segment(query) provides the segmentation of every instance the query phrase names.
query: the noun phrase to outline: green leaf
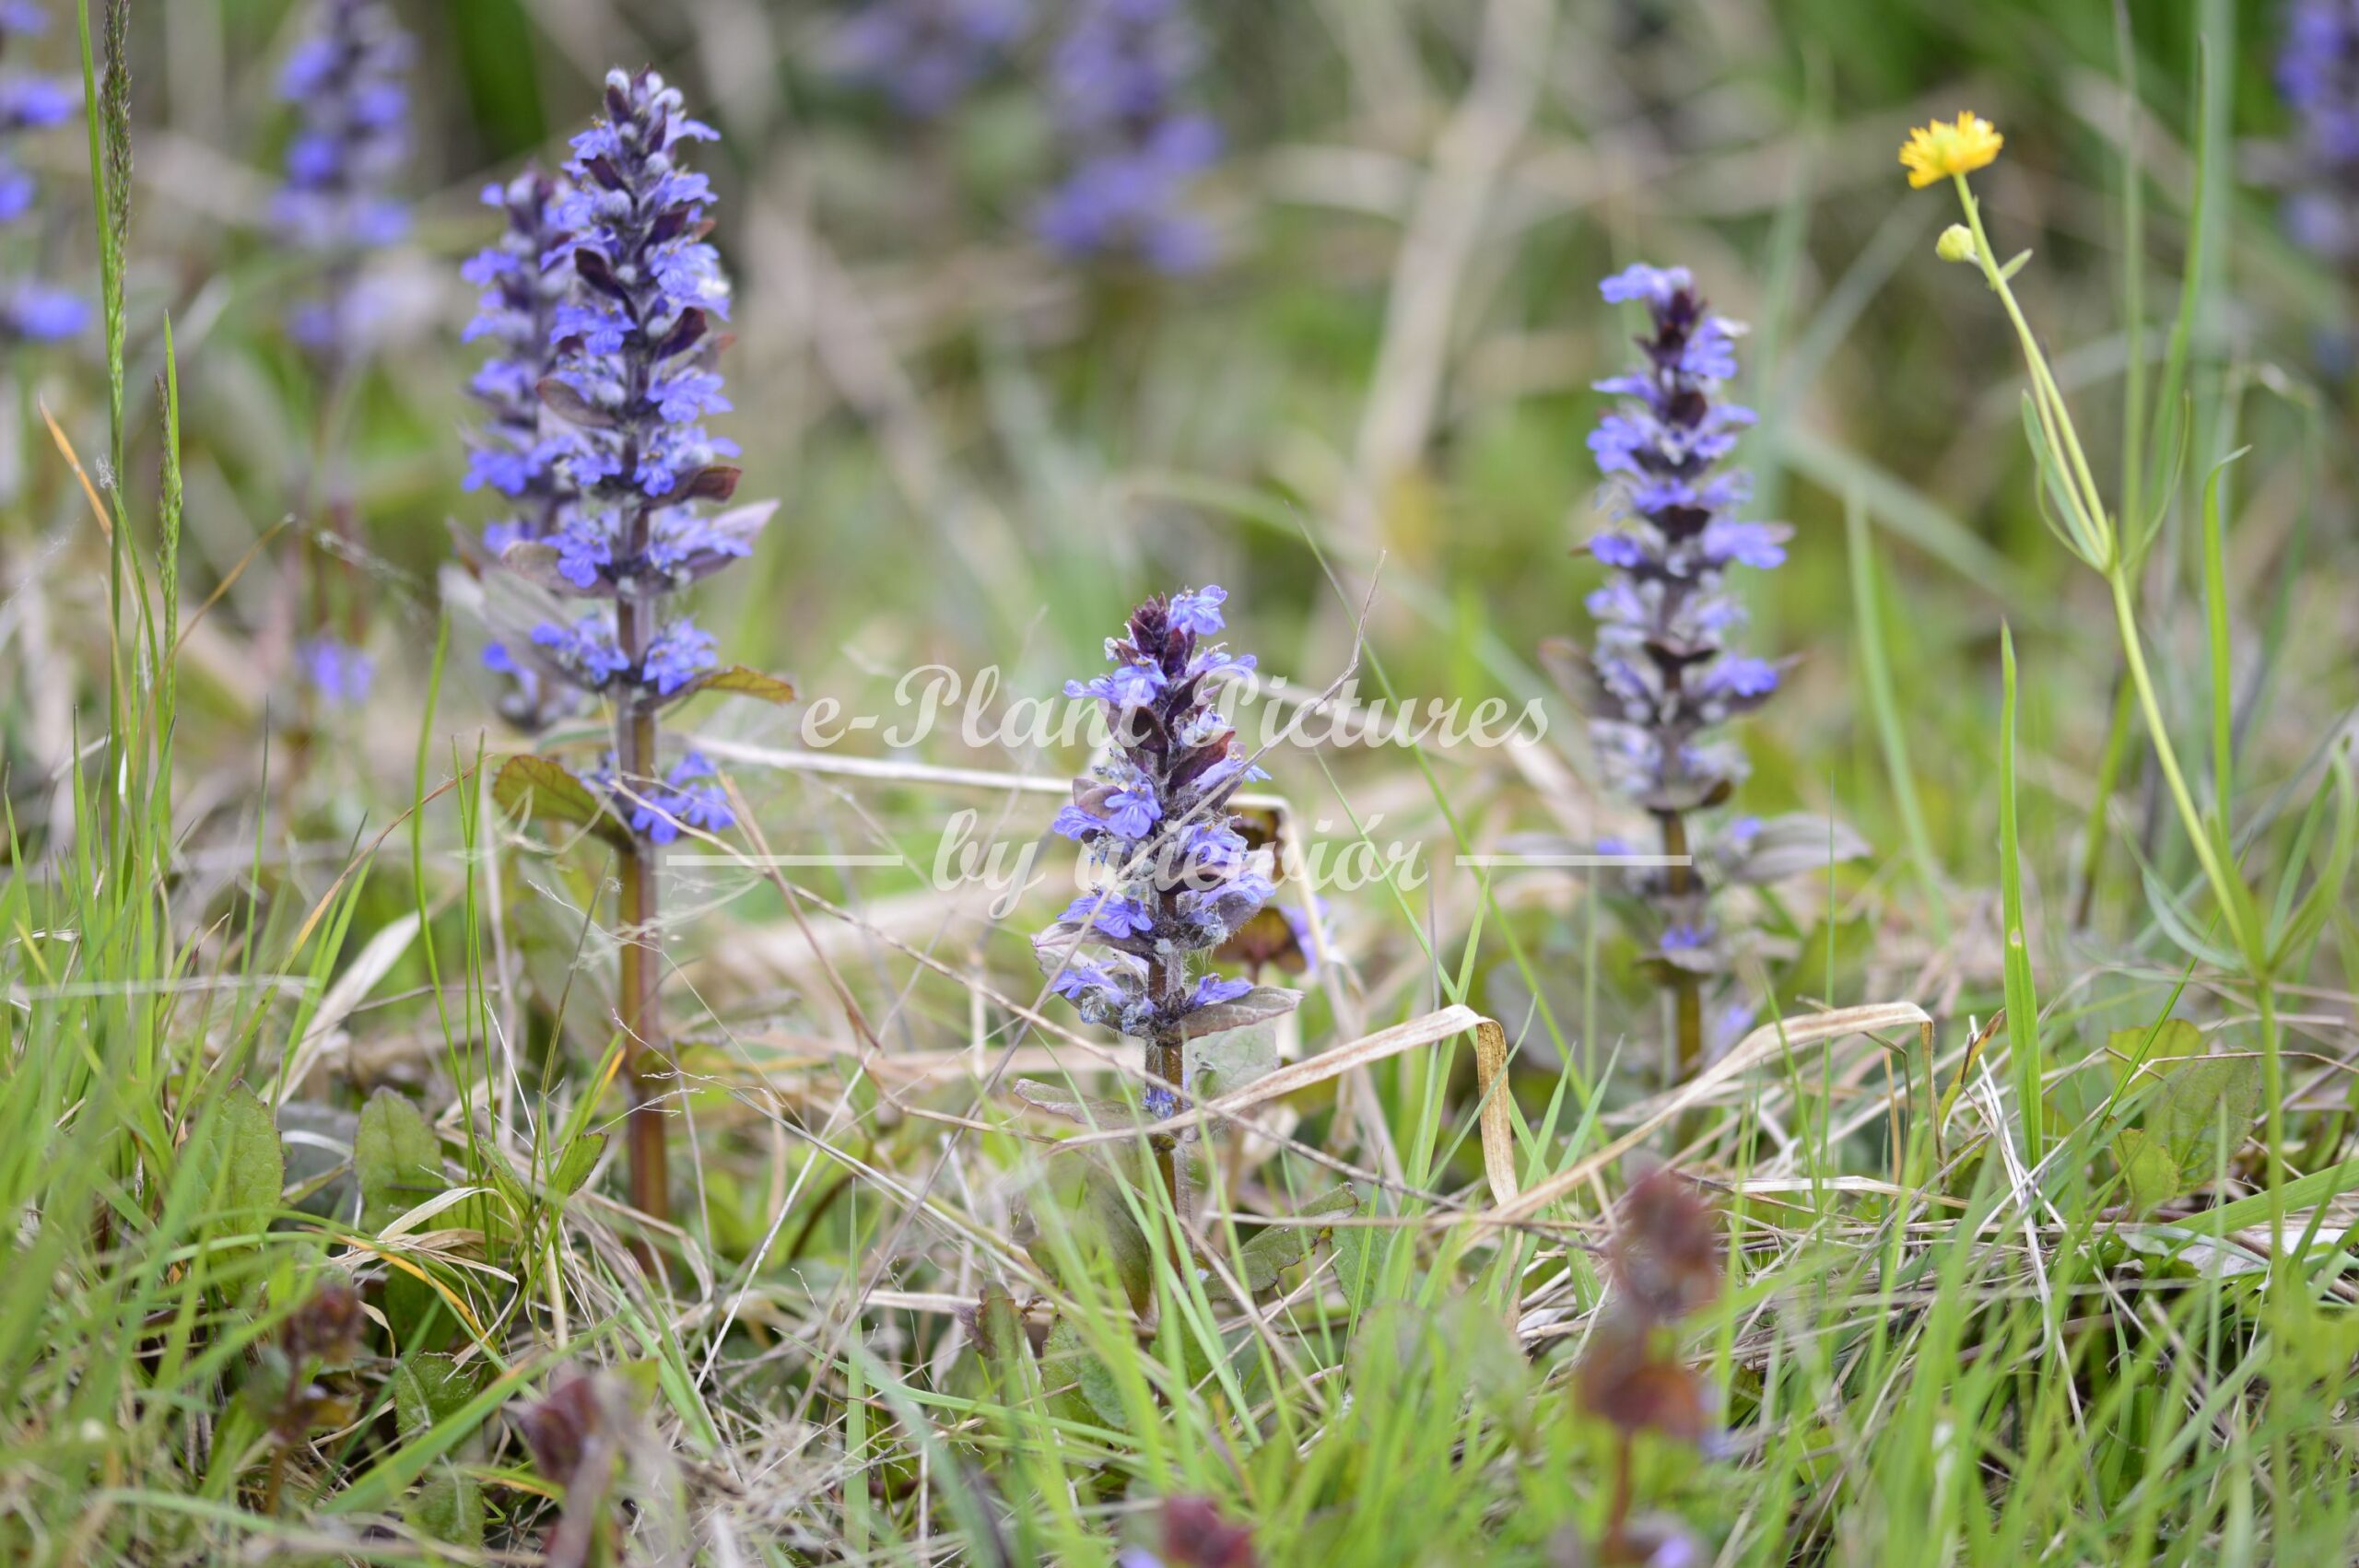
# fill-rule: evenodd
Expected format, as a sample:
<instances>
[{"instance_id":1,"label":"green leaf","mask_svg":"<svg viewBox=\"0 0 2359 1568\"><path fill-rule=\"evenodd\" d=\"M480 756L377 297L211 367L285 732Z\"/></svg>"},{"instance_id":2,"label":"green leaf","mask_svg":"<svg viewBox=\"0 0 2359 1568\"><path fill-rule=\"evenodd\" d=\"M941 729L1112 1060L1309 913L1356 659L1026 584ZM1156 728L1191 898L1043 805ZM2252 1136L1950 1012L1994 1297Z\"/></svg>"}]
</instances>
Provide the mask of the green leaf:
<instances>
[{"instance_id":1,"label":"green leaf","mask_svg":"<svg viewBox=\"0 0 2359 1568\"><path fill-rule=\"evenodd\" d=\"M2341 893L2359 848L2359 790L2355 790L2345 745L2330 755L2335 816L2330 840L2308 893L2273 921L2275 928L2270 938L2271 963L2282 966L2296 962L2322 929L2330 914L2343 907ZM2279 904L2284 911L2294 883L2289 874Z\"/></svg>"},{"instance_id":2,"label":"green leaf","mask_svg":"<svg viewBox=\"0 0 2359 1568\"><path fill-rule=\"evenodd\" d=\"M1015 1097L1036 1109L1097 1129L1114 1129L1143 1125L1144 1118L1140 1107L1120 1100L1083 1095L1062 1087L1030 1079L1016 1079L1012 1086Z\"/></svg>"},{"instance_id":3,"label":"green leaf","mask_svg":"<svg viewBox=\"0 0 2359 1568\"><path fill-rule=\"evenodd\" d=\"M2041 518L2058 540L2092 568L2102 572L2107 567L2092 539L2084 507L2065 476L2051 436L2036 410L2031 393L2023 394L2022 412L2026 439L2041 482L2037 493Z\"/></svg>"},{"instance_id":4,"label":"green leaf","mask_svg":"<svg viewBox=\"0 0 2359 1568\"><path fill-rule=\"evenodd\" d=\"M412 1441L465 1408L478 1391L478 1379L473 1368L461 1366L452 1355L424 1353L397 1369L393 1380L397 1426L403 1441Z\"/></svg>"},{"instance_id":5,"label":"green leaf","mask_svg":"<svg viewBox=\"0 0 2359 1568\"><path fill-rule=\"evenodd\" d=\"M1121 1177L1110 1168L1093 1160L1088 1164L1089 1215L1095 1223L1095 1237L1102 1246L1133 1309L1144 1312L1151 1302L1155 1262L1152 1244L1135 1218Z\"/></svg>"},{"instance_id":6,"label":"green leaf","mask_svg":"<svg viewBox=\"0 0 2359 1568\"><path fill-rule=\"evenodd\" d=\"M1020 1386L1016 1375L1027 1345L1021 1313L1012 1296L995 1282L986 1282L980 1296L972 1326L972 1336L978 1362L983 1371L985 1385L996 1394L1003 1394Z\"/></svg>"},{"instance_id":7,"label":"green leaf","mask_svg":"<svg viewBox=\"0 0 2359 1568\"><path fill-rule=\"evenodd\" d=\"M550 1187L557 1195L569 1198L577 1192L588 1179L603 1153L606 1141L606 1134L593 1132L577 1137L564 1151L550 1179Z\"/></svg>"},{"instance_id":8,"label":"green leaf","mask_svg":"<svg viewBox=\"0 0 2359 1568\"><path fill-rule=\"evenodd\" d=\"M503 810L513 813L528 810L534 816L611 832L619 831L590 788L559 763L548 758L524 754L507 759L494 779L492 792L495 802Z\"/></svg>"},{"instance_id":9,"label":"green leaf","mask_svg":"<svg viewBox=\"0 0 2359 1568\"><path fill-rule=\"evenodd\" d=\"M2142 868L2142 879L2151 913L2167 939L2188 955L2208 965L2235 972L2242 962L2234 950L2205 940L2196 930L2196 919L2184 907L2172 889L2149 868Z\"/></svg>"},{"instance_id":10,"label":"green leaf","mask_svg":"<svg viewBox=\"0 0 2359 1568\"><path fill-rule=\"evenodd\" d=\"M2255 1056L2208 1056L2174 1064L2159 1061L2151 1065L2168 1073L2166 1083L2149 1106L2143 1119L2150 1135L2158 1138L2183 1171L2208 1172L2221 1156L2220 1140L2224 1128L2224 1153L2233 1155L2262 1110L2262 1062Z\"/></svg>"},{"instance_id":11,"label":"green leaf","mask_svg":"<svg viewBox=\"0 0 2359 1568\"><path fill-rule=\"evenodd\" d=\"M363 1109L354 1146L354 1162L362 1194L362 1229L374 1234L410 1209L446 1189L439 1141L415 1105L392 1089L379 1089Z\"/></svg>"},{"instance_id":12,"label":"green leaf","mask_svg":"<svg viewBox=\"0 0 2359 1568\"><path fill-rule=\"evenodd\" d=\"M1226 1031L1191 1045L1188 1053L1189 1080L1202 1099L1215 1099L1229 1095L1265 1077L1279 1065L1278 1028L1273 1024Z\"/></svg>"},{"instance_id":13,"label":"green leaf","mask_svg":"<svg viewBox=\"0 0 2359 1568\"><path fill-rule=\"evenodd\" d=\"M2126 1088L2135 1089L2140 1067L2167 1059L2204 1056L2206 1048L2201 1031L2190 1022L2177 1017L2165 1019L2151 1028L2134 1027L2112 1031L2108 1039L2108 1052L2116 1059L2116 1075Z\"/></svg>"},{"instance_id":14,"label":"green leaf","mask_svg":"<svg viewBox=\"0 0 2359 1568\"><path fill-rule=\"evenodd\" d=\"M2251 449L2245 446L2221 459L2208 474L2202 491L2202 574L2212 714L2214 803L2220 826L2228 824L2234 795L2233 761L2233 719L2235 693L2221 494L2224 470Z\"/></svg>"},{"instance_id":15,"label":"green leaf","mask_svg":"<svg viewBox=\"0 0 2359 1568\"><path fill-rule=\"evenodd\" d=\"M1333 1236L1333 1227L1294 1223L1266 1227L1240 1247L1239 1257L1244 1268L1242 1281L1255 1294L1275 1287L1285 1270L1309 1259L1321 1243ZM1305 1219L1332 1214L1346 1214L1357 1210L1358 1197L1347 1187L1323 1196L1304 1208L1297 1218Z\"/></svg>"},{"instance_id":16,"label":"green leaf","mask_svg":"<svg viewBox=\"0 0 2359 1568\"><path fill-rule=\"evenodd\" d=\"M1096 1421L1119 1433L1130 1430L1128 1415L1117 1381L1104 1361L1093 1352L1069 1321L1060 1316L1045 1340L1041 1353L1041 1371L1044 1386L1053 1392L1074 1385L1086 1415L1077 1410L1071 1413Z\"/></svg>"},{"instance_id":17,"label":"green leaf","mask_svg":"<svg viewBox=\"0 0 2359 1568\"><path fill-rule=\"evenodd\" d=\"M1893 792L1917 876L1925 895L1925 908L1939 932L1947 935L1946 895L1913 774L1885 638L1878 574L1863 502L1856 492L1846 497L1846 519L1857 641L1861 671ZM1824 867L1833 837L1825 823L1803 819L1802 830L1792 846L1807 858L1786 857L1796 870ZM1768 844L1749 846L1751 852L1766 851ZM1769 837L1765 824L1760 837Z\"/></svg>"},{"instance_id":18,"label":"green leaf","mask_svg":"<svg viewBox=\"0 0 2359 1568\"><path fill-rule=\"evenodd\" d=\"M1229 1001L1213 1003L1188 1014L1182 1026L1184 1037L1191 1039L1208 1035L1269 1022L1295 1010L1301 1000L1301 993L1282 988L1258 987Z\"/></svg>"},{"instance_id":19,"label":"green leaf","mask_svg":"<svg viewBox=\"0 0 2359 1568\"><path fill-rule=\"evenodd\" d=\"M683 687L673 700L676 702L708 692L748 696L777 705L784 705L796 700L796 690L788 681L743 666L731 666L698 676Z\"/></svg>"},{"instance_id":20,"label":"green leaf","mask_svg":"<svg viewBox=\"0 0 2359 1568\"><path fill-rule=\"evenodd\" d=\"M1051 1280L1066 1284L1068 1269L1077 1261L1085 1270L1109 1270L1135 1310L1144 1311L1151 1298L1155 1260L1152 1246L1133 1211L1133 1199L1121 1176L1094 1151L1073 1151L1050 1156L1046 1176L1034 1190L1027 1204L1021 1234L1029 1255ZM1134 1200L1143 1206L1154 1199L1144 1192Z\"/></svg>"},{"instance_id":21,"label":"green leaf","mask_svg":"<svg viewBox=\"0 0 2359 1568\"><path fill-rule=\"evenodd\" d=\"M444 1465L422 1483L405 1513L411 1524L421 1535L448 1544L480 1550L485 1539L484 1513L479 1485L470 1474L453 1466Z\"/></svg>"},{"instance_id":22,"label":"green leaf","mask_svg":"<svg viewBox=\"0 0 2359 1568\"><path fill-rule=\"evenodd\" d=\"M216 1118L222 1172L219 1213L240 1216L230 1228L252 1229L279 1206L285 1179L283 1149L273 1115L252 1090L241 1082L232 1085L220 1101Z\"/></svg>"},{"instance_id":23,"label":"green leaf","mask_svg":"<svg viewBox=\"0 0 2359 1568\"><path fill-rule=\"evenodd\" d=\"M2134 1213L2142 1214L2184 1192L2186 1186L2181 1169L2169 1153L2147 1134L2136 1129L2124 1129L2114 1137L2114 1153L2122 1168L2124 1179L2124 1202Z\"/></svg>"}]
</instances>

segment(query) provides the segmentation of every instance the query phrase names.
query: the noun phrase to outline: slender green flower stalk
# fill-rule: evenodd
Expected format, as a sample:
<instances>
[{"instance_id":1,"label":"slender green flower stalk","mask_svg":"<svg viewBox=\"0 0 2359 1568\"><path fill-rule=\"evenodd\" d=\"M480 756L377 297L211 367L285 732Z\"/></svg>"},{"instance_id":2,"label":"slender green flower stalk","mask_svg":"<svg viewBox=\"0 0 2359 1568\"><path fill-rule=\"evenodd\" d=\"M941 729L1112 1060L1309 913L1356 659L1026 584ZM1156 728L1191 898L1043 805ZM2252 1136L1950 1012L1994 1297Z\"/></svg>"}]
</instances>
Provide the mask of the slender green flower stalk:
<instances>
[{"instance_id":1,"label":"slender green flower stalk","mask_svg":"<svg viewBox=\"0 0 2359 1568\"><path fill-rule=\"evenodd\" d=\"M2336 813L2309 889L2296 896L2297 863L2268 910L2240 871L2230 832L2229 747L2215 739L2216 798L2209 816L2199 807L2177 756L2138 626L2135 583L2159 528L2162 508L2146 517L2118 518L2108 511L2071 412L2043 350L2010 286L2030 253L1999 263L1966 176L1995 160L2002 140L1989 123L1968 113L1914 131L1899 156L1918 189L1949 179L1958 195L1966 223L1945 231L1937 249L1943 259L1978 266L2017 333L2032 384L2025 399L2025 427L2039 473L2043 517L2061 542L2107 582L2126 672L2167 787L2231 942L2232 951L2214 950L2222 968L2241 966L2254 988L2261 1036L2272 1231L2282 1229L2284 1217L2284 1094L2274 985L2302 962L2340 899L2359 838L2359 801L2344 747L2329 758ZM2205 576L2216 705L2224 709L2230 685L2216 466L2204 497ZM2320 817L2323 797L2314 802L2299 840L2306 851ZM2215 737L2228 732L2224 710L2215 714ZM2190 948L2204 951L2201 939L2189 934Z\"/></svg>"},{"instance_id":2,"label":"slender green flower stalk","mask_svg":"<svg viewBox=\"0 0 2359 1568\"><path fill-rule=\"evenodd\" d=\"M1968 113L1954 127L1938 123L1917 130L1900 156L1919 189L1945 177L1953 182L1966 218L1966 229L1945 232L1938 251L1945 258L1978 264L2017 333L2032 385L2025 396L2026 428L2040 472L2043 517L2070 550L2107 581L2128 672L2175 805L2234 942L2249 956L2259 956L2251 894L2231 867L2220 825L2207 823L2193 796L2173 747L2136 621L2134 579L2154 535L2151 525L2127 536L2108 510L2069 406L2010 283L2028 259L2028 252L2003 264L1997 262L1966 174L1993 161L2003 140L1989 123Z\"/></svg>"}]
</instances>

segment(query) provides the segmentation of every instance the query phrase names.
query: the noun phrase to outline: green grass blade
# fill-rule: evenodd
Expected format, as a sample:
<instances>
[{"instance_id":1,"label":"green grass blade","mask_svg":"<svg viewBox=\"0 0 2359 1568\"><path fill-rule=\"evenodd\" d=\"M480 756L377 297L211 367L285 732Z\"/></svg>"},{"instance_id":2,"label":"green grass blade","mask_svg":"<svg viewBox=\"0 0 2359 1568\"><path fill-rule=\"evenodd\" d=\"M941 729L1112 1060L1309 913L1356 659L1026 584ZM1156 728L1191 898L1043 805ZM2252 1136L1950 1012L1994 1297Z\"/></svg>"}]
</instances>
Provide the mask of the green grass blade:
<instances>
[{"instance_id":1,"label":"green grass blade","mask_svg":"<svg viewBox=\"0 0 2359 1568\"><path fill-rule=\"evenodd\" d=\"M2011 628L2001 626L2002 700L1999 788L1999 825L2002 907L2003 978L2010 1052L2024 1133L2025 1160L2034 1166L2039 1163L2045 1140L2042 1086L2044 1071L2036 999L2026 936L2016 786L2017 667Z\"/></svg>"}]
</instances>

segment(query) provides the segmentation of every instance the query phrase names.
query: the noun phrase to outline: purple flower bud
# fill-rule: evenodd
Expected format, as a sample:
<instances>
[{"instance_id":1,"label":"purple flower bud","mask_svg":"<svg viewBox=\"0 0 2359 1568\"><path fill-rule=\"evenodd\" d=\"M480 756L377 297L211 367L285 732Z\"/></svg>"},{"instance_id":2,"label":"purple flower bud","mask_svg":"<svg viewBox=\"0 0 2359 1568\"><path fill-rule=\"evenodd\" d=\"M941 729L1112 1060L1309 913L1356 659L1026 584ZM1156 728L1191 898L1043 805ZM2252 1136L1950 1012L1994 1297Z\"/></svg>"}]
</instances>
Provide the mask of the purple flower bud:
<instances>
[{"instance_id":1,"label":"purple flower bud","mask_svg":"<svg viewBox=\"0 0 2359 1568\"><path fill-rule=\"evenodd\" d=\"M1241 979L1226 977L1214 974L1208 974L1200 978L1192 999L1193 1006L1199 1008L1236 1000L1252 989L1250 982Z\"/></svg>"},{"instance_id":2,"label":"purple flower bud","mask_svg":"<svg viewBox=\"0 0 2359 1568\"><path fill-rule=\"evenodd\" d=\"M1590 542L1590 551L1595 557L1608 566L1625 570L1634 570L1647 564L1649 557L1644 546L1627 535L1608 532L1596 535Z\"/></svg>"},{"instance_id":3,"label":"purple flower bud","mask_svg":"<svg viewBox=\"0 0 2359 1568\"><path fill-rule=\"evenodd\" d=\"M715 667L718 660L714 639L685 618L663 628L650 646L640 675L641 683L653 686L660 695L673 696L698 675Z\"/></svg>"},{"instance_id":4,"label":"purple flower bud","mask_svg":"<svg viewBox=\"0 0 2359 1568\"><path fill-rule=\"evenodd\" d=\"M1645 263L1634 263L1601 282L1600 291L1606 302L1619 304L1639 299L1660 314L1676 296L1692 288L1692 276L1684 267L1660 269Z\"/></svg>"},{"instance_id":5,"label":"purple flower bud","mask_svg":"<svg viewBox=\"0 0 2359 1568\"><path fill-rule=\"evenodd\" d=\"M1226 628L1221 608L1226 598L1226 590L1216 585L1208 585L1203 589L1175 595L1170 602L1169 617L1172 626L1201 637L1211 636Z\"/></svg>"},{"instance_id":6,"label":"purple flower bud","mask_svg":"<svg viewBox=\"0 0 2359 1568\"><path fill-rule=\"evenodd\" d=\"M1152 913L1143 904L1135 900L1098 894L1086 894L1072 902L1060 918L1060 922L1088 927L1109 937L1121 938L1147 934L1155 925Z\"/></svg>"},{"instance_id":7,"label":"purple flower bud","mask_svg":"<svg viewBox=\"0 0 2359 1568\"><path fill-rule=\"evenodd\" d=\"M1107 799L1106 826L1121 838L1136 840L1144 837L1161 815L1161 807L1151 790L1140 788L1117 791Z\"/></svg>"},{"instance_id":8,"label":"purple flower bud","mask_svg":"<svg viewBox=\"0 0 2359 1568\"><path fill-rule=\"evenodd\" d=\"M1721 693L1739 697L1761 697L1774 692L1779 684L1776 667L1759 659L1730 655L1719 660L1699 679L1698 687L1708 693Z\"/></svg>"}]
</instances>

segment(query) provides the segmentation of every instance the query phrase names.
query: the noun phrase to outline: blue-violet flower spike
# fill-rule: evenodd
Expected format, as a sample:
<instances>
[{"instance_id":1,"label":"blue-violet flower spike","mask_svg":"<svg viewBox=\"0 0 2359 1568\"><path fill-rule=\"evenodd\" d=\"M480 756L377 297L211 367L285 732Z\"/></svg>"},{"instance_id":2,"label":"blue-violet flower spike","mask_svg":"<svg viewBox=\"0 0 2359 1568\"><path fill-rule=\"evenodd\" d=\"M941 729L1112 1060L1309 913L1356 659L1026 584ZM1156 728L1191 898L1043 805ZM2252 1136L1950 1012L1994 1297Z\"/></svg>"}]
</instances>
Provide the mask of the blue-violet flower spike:
<instances>
[{"instance_id":1,"label":"blue-violet flower spike","mask_svg":"<svg viewBox=\"0 0 2359 1568\"><path fill-rule=\"evenodd\" d=\"M1056 923L1034 940L1043 966L1086 1017L1133 1036L1168 1046L1183 1033L1189 1013L1244 995L1247 984L1210 972L1207 960L1272 896L1272 852L1249 847L1227 803L1243 782L1259 776L1215 703L1222 682L1253 664L1203 640L1222 628L1220 588L1143 603L1107 649L1115 674L1069 684L1068 693L1100 700L1113 737L1111 752L1091 777L1075 781L1073 803L1060 811L1052 828L1084 846L1103 886L1074 900ZM1149 1104L1159 1116L1173 1109L1166 1094Z\"/></svg>"}]
</instances>

